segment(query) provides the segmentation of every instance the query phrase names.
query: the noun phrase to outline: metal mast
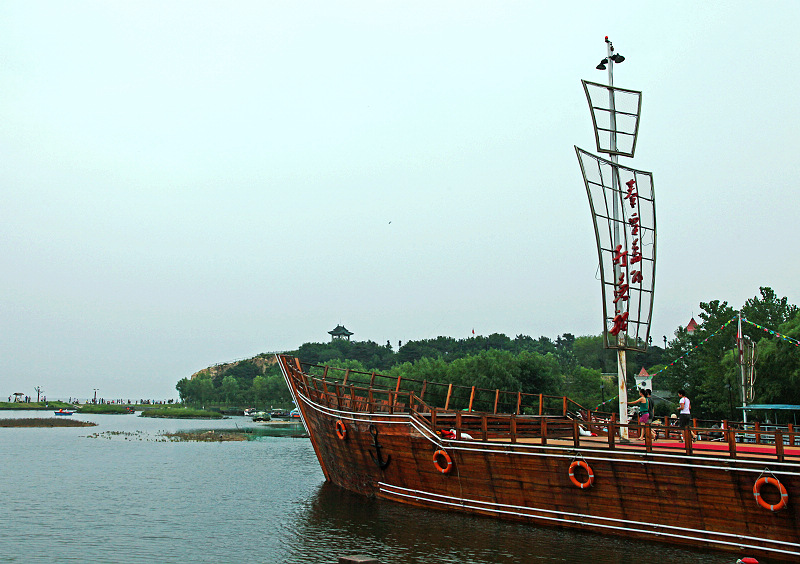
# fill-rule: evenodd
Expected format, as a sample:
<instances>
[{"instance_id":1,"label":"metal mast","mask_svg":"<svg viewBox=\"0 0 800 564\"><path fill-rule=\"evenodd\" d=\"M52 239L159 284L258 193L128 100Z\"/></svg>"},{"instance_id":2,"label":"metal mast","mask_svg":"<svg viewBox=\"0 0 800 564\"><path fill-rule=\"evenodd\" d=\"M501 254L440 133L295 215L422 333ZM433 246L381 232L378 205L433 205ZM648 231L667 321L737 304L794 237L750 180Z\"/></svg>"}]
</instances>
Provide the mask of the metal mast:
<instances>
[{"instance_id":1,"label":"metal mast","mask_svg":"<svg viewBox=\"0 0 800 564\"><path fill-rule=\"evenodd\" d=\"M581 81L591 110L597 151L609 155L608 159L596 156L575 147L588 196L594 224L600 269L603 309L605 347L617 350L619 422L628 423L626 350L645 351L648 343L654 289L656 236L654 191L651 173L621 165L618 156L634 157L641 107L641 92L615 87L613 80L613 64L623 62L626 58L615 52L612 42L606 37L607 54L595 68L608 71L608 84ZM620 427L620 439L628 440L627 427Z\"/></svg>"},{"instance_id":2,"label":"metal mast","mask_svg":"<svg viewBox=\"0 0 800 564\"><path fill-rule=\"evenodd\" d=\"M610 158L613 164L617 165L619 161L617 141L616 107L613 86L614 47L606 35L605 40L607 47L608 71L609 100ZM627 422L628 406L627 402L626 371L626 351L624 347L624 335L621 331L617 336L617 365L619 409L619 422ZM616 249L620 242L620 229L619 202L617 198L613 198L612 202L613 238L613 245ZM612 186L621 190L621 185L619 181L619 169L615 166L611 166ZM619 279L621 272L621 265L615 262L614 269L614 275L615 281ZM620 438L628 440L628 428L623 426L620 430Z\"/></svg>"}]
</instances>

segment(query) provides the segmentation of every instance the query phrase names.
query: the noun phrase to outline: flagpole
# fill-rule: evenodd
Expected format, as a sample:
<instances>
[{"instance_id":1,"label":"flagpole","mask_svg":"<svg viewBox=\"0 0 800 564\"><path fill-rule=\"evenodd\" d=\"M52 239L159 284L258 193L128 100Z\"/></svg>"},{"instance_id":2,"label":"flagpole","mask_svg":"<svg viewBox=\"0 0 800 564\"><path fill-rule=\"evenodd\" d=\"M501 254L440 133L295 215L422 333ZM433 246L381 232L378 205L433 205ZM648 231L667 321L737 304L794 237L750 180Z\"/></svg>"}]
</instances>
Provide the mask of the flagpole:
<instances>
[{"instance_id":1,"label":"flagpole","mask_svg":"<svg viewBox=\"0 0 800 564\"><path fill-rule=\"evenodd\" d=\"M742 314L740 309L738 316L737 339L738 350L741 379L741 384L743 408L743 422L747 424L747 401L746 382L744 356L744 346L742 330Z\"/></svg>"}]
</instances>

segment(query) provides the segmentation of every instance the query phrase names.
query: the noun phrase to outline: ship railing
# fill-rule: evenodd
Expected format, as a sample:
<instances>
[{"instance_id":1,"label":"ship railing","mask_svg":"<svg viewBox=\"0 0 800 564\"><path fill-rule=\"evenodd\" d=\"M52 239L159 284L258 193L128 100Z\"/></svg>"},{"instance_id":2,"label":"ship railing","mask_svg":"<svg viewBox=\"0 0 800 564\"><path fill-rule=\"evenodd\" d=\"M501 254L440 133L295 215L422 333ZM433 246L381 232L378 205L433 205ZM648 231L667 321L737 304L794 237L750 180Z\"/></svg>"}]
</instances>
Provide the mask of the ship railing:
<instances>
[{"instance_id":1,"label":"ship railing","mask_svg":"<svg viewBox=\"0 0 800 564\"><path fill-rule=\"evenodd\" d=\"M483 441L506 441L515 442L525 439L537 439L546 445L548 439L563 439L571 437L573 433L573 422L561 415L535 415L497 414L485 412L453 411L432 406L412 394L410 398L410 413L419 421L424 422L433 433L439 434L444 431L453 431L457 440L468 439Z\"/></svg>"},{"instance_id":2,"label":"ship railing","mask_svg":"<svg viewBox=\"0 0 800 564\"><path fill-rule=\"evenodd\" d=\"M792 424L782 429L771 426L763 429L754 424L750 425L725 420L717 421L704 421L711 426L699 426L695 425L685 428L676 427L674 419L663 418L663 424L657 419L652 423L641 425L637 423L620 424L616 419L616 414L612 414L605 422L596 420L590 424L584 422L580 423L593 430L600 424L605 433L609 448L644 448L646 452L680 452L689 455L727 456L734 458L745 456L752 460L756 458L775 460L782 462L789 456L800 459L800 452L794 451L787 453L784 447L800 446L800 432L796 432ZM640 442L627 442L620 439L622 428L627 428L629 437L633 439L644 438L644 445ZM751 448L746 442L773 448ZM581 437L573 436L575 446L580 445ZM654 439L663 439L656 443Z\"/></svg>"},{"instance_id":3,"label":"ship railing","mask_svg":"<svg viewBox=\"0 0 800 564\"><path fill-rule=\"evenodd\" d=\"M694 420L691 427L685 429L675 426L676 420L666 417L645 425L618 422L615 414L585 410L567 398L537 394L517 394L518 412L502 413L492 410L478 411L474 401L469 408L457 409L457 402L445 402L445 409L430 402L436 383L420 382L425 397L414 389L400 389L400 378L395 378L394 386L380 387L377 374L368 373L373 385L357 385L347 376L354 371L344 370L344 378L337 379L331 376L337 369L321 367L322 377L308 373L291 362L287 362L290 373L303 393L312 399L333 408L372 413L409 413L433 432L454 429L458 439L468 435L476 440L522 441L547 444L549 440L561 439L560 445L565 439L576 448L583 444L599 446L606 442L609 449L626 449L708 455L783 460L787 457L784 447L800 446L800 434L792 427L761 426L757 423L746 424L742 422ZM623 442L620 438L623 427L631 438L644 438L643 442ZM706 445L711 441L719 444L711 450L706 447L695 448L697 438ZM741 444L750 442L763 447L754 452ZM519 397L539 400L527 406ZM479 390L461 386L470 390L470 397L475 398ZM445 384L450 398L455 385ZM490 391L496 399L500 397L498 391ZM652 435L661 440L654 444ZM797 458L796 452L790 451L789 455Z\"/></svg>"},{"instance_id":4,"label":"ship railing","mask_svg":"<svg viewBox=\"0 0 800 564\"><path fill-rule=\"evenodd\" d=\"M373 390L373 396L381 390L391 392L397 397L406 397L412 390L418 398L432 405L443 406L444 410L499 414L534 415L557 415L566 416L569 411L586 411L583 407L567 397L490 389L447 383L432 382L427 380L418 380L401 376L390 376L377 373L320 365L301 363L299 372L306 375L309 379L319 383L318 388L339 385L349 390L354 388L360 391ZM395 407L393 399L386 400Z\"/></svg>"}]
</instances>

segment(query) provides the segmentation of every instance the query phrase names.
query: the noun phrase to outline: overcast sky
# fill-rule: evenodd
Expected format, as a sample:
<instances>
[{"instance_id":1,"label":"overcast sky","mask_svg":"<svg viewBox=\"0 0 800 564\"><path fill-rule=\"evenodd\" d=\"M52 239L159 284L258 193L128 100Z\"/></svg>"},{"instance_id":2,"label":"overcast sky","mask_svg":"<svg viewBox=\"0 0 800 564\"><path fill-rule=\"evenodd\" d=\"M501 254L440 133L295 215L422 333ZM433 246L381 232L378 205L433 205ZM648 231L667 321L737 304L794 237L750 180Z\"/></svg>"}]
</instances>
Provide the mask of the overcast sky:
<instances>
[{"instance_id":1,"label":"overcast sky","mask_svg":"<svg viewBox=\"0 0 800 564\"><path fill-rule=\"evenodd\" d=\"M720 299L737 308L766 284L793 303L800 303L798 181L800 169L799 2L445 2L219 1L52 2L11 0L0 4L0 266L0 397L41 387L50 398L99 395L108 398L177 397L176 381L212 364L329 339L327 332L341 322L360 340L391 341L500 332L510 335L600 334L602 317L594 234L574 145L595 152L590 116L580 80L604 81L607 74L593 68L606 53L605 34L627 61L615 67L615 85L644 91L637 156L622 163L654 173L659 235L652 333L656 344L700 311L699 302Z\"/></svg>"}]
</instances>

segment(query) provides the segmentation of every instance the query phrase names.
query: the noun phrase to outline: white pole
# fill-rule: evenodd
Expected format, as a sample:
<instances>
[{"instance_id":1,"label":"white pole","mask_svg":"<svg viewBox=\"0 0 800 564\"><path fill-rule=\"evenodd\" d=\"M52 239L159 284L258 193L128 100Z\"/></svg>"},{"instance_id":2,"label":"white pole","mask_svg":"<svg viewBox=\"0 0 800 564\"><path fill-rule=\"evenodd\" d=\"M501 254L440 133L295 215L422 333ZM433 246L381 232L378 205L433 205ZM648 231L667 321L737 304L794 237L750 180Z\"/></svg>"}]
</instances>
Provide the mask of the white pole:
<instances>
[{"instance_id":1,"label":"white pole","mask_svg":"<svg viewBox=\"0 0 800 564\"><path fill-rule=\"evenodd\" d=\"M626 352L624 348L625 342L623 331L617 333L618 387L619 409L619 423L627 423L628 411L626 377ZM613 90L609 89L610 129L610 136L611 162L616 165L618 161L618 155L614 153L617 149L615 102ZM612 200L613 240L613 246L615 250L620 243L619 222L620 213L619 208L619 197L615 194ZM613 88L613 58L614 52L612 43L607 39L608 78L609 86ZM621 190L617 168L612 165L612 186L614 190ZM614 285L618 282L622 271L619 264L614 264ZM628 440L628 427L620 427L620 440Z\"/></svg>"},{"instance_id":2,"label":"white pole","mask_svg":"<svg viewBox=\"0 0 800 564\"><path fill-rule=\"evenodd\" d=\"M738 360L740 365L741 381L741 390L743 407L747 408L746 380L745 371L744 350L744 346L742 328L742 315L740 310L738 317L737 337L738 353ZM747 410L743 408L743 422L747 424Z\"/></svg>"}]
</instances>

